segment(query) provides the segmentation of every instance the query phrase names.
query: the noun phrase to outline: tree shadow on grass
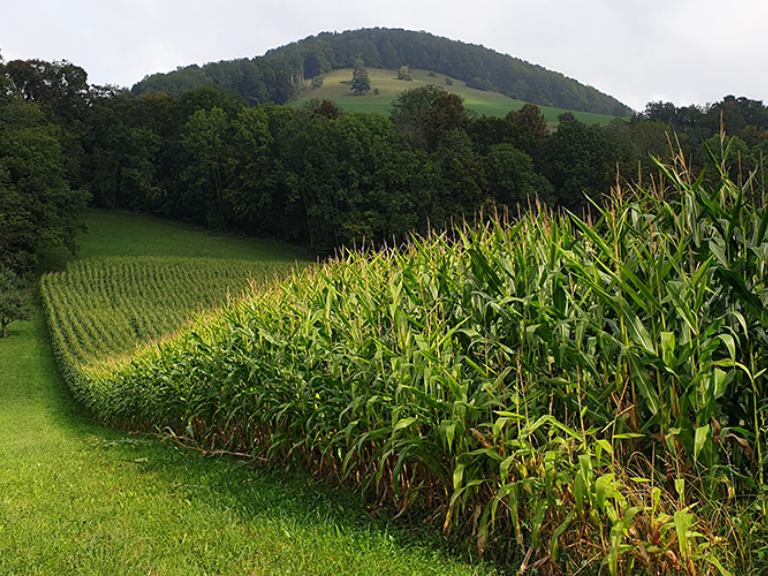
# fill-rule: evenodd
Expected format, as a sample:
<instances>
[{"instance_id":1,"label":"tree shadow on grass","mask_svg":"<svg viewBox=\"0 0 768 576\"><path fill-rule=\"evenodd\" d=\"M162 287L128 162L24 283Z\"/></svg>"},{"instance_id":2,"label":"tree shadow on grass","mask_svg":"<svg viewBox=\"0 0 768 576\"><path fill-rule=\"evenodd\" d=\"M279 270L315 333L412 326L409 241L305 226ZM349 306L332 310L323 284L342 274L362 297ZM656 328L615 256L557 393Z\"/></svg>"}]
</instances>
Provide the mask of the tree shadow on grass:
<instances>
[{"instance_id":1,"label":"tree shadow on grass","mask_svg":"<svg viewBox=\"0 0 768 576\"><path fill-rule=\"evenodd\" d=\"M90 433L95 449L110 450L111 458L137 465L148 482L169 487L180 499L203 501L212 508L231 512L244 524L259 525L263 518L289 528L291 532L305 535L307 541L328 538L338 539L340 546L386 548L407 566L408 560L404 555L434 562L435 574L441 574L439 566L465 564L464 574L487 574L493 571L492 567L479 563L470 547L444 538L435 526L420 524L415 521L396 521L390 518L373 518L369 512L370 504L361 494L319 482L303 470L270 470L262 465L225 456L205 456L167 441L162 441L147 435L121 436L119 432L93 427ZM394 573L407 573L400 569Z\"/></svg>"}]
</instances>

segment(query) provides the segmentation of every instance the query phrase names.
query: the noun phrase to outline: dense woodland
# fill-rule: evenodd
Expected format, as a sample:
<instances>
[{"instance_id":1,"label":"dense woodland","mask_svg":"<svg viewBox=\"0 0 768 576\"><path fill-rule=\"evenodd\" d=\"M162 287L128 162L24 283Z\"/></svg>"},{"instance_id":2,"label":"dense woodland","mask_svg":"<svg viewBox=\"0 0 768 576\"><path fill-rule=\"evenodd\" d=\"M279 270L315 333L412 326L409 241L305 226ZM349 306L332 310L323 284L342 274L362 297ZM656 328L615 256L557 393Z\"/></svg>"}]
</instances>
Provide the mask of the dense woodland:
<instances>
[{"instance_id":1,"label":"dense woodland","mask_svg":"<svg viewBox=\"0 0 768 576\"><path fill-rule=\"evenodd\" d=\"M302 108L271 104L252 107L237 94L208 84L176 96L165 93L135 94L125 89L89 85L84 69L68 62L0 61L0 249L3 263L24 271L34 267L42 248L63 244L74 248L79 212L90 199L91 206L128 209L208 226L287 240L324 254L342 245L403 241L409 235L499 211L523 209L536 200L581 213L593 198L597 202L617 183L647 179L656 173L651 157L670 158L670 138L677 138L696 172L711 164L707 149L721 155L721 126L732 139L730 149L732 169L745 174L760 167L768 145L768 109L759 101L729 96L714 104L678 108L670 103L650 103L644 112L603 127L586 125L564 114L558 126L548 126L537 107L531 104L502 118L474 117L464 109L461 98L435 86L407 90L393 102L390 116L342 112L333 102L313 102Z\"/></svg>"},{"instance_id":2,"label":"dense woodland","mask_svg":"<svg viewBox=\"0 0 768 576\"><path fill-rule=\"evenodd\" d=\"M307 80L322 81L323 74L335 69L354 67L358 61L371 68L399 69L402 65L428 70L462 80L471 88L497 91L512 98L547 106L626 117L632 111L616 99L555 72L485 48L435 36L429 33L394 29L376 28L334 33L325 32L271 51L260 57L181 67L173 72L148 76L133 87L133 93L164 92L179 96L188 90L213 85L238 93L250 105L271 103L284 104L299 92Z\"/></svg>"}]
</instances>

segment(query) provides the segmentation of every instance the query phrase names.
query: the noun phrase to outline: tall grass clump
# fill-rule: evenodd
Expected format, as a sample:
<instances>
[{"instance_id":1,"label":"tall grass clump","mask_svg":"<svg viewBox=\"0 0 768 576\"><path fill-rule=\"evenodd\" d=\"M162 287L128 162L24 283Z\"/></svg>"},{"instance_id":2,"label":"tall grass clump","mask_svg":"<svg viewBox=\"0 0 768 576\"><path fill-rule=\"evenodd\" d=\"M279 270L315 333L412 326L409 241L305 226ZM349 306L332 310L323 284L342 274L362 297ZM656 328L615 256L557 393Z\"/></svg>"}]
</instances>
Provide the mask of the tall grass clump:
<instances>
[{"instance_id":1,"label":"tall grass clump","mask_svg":"<svg viewBox=\"0 0 768 576\"><path fill-rule=\"evenodd\" d=\"M498 221L478 228L416 240L406 249L347 253L330 264L262 291L106 373L94 373L82 388L89 407L104 421L126 426L163 427L204 445L247 452L276 463L300 463L335 481L357 484L398 513L420 515L455 533L476 539L478 549L515 566L520 574L700 574L757 573L764 536L753 530L749 547L743 542L748 518L763 522L766 456L766 263L768 259L768 224L763 193L751 180L737 187L722 168L714 188L690 176L682 161L673 167L659 166L661 176L653 186L614 194L587 220L538 208L513 223Z\"/></svg>"}]
</instances>

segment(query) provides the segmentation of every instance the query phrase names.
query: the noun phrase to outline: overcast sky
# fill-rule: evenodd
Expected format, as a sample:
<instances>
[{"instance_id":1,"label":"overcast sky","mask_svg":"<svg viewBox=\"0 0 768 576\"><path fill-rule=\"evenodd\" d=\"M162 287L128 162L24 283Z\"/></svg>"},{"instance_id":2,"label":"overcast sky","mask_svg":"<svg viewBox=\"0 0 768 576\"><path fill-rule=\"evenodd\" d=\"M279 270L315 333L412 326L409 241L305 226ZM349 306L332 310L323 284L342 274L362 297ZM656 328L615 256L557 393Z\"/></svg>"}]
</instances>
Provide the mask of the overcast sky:
<instances>
[{"instance_id":1,"label":"overcast sky","mask_svg":"<svg viewBox=\"0 0 768 576\"><path fill-rule=\"evenodd\" d=\"M649 101L664 100L680 105L712 103L729 94L768 101L768 3L764 0L498 0L389 0L381 3L364 0L221 0L5 0L0 11L0 53L6 59L68 60L86 69L92 84L113 84L129 87L150 73L171 71L179 66L262 55L266 51L323 31L342 31L372 26L424 30L436 35L484 46L561 73L615 97L638 111Z\"/></svg>"}]
</instances>

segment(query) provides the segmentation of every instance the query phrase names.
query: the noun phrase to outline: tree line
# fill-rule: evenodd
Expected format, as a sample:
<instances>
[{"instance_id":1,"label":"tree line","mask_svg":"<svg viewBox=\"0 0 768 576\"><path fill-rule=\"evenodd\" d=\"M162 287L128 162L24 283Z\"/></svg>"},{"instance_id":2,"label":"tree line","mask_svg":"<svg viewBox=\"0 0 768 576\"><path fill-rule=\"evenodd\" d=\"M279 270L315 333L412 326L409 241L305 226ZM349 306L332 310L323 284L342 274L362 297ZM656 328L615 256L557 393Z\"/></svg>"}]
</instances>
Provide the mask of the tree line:
<instances>
[{"instance_id":1,"label":"tree line","mask_svg":"<svg viewBox=\"0 0 768 576\"><path fill-rule=\"evenodd\" d=\"M252 107L237 94L209 85L187 91L178 97L164 93L135 94L120 88L88 85L86 71L68 62L14 61L0 63L0 256L2 264L17 270L32 270L44 248L63 244L73 249L80 226L78 215L88 202L93 206L124 209L303 244L321 255L347 244L401 242L412 234L460 223L481 213L523 209L536 201L579 212L618 183L629 183L654 175L653 157L671 159L670 137L674 132L695 168L703 169L709 161L707 147L720 154L720 126L733 136L729 150L734 164L744 172L758 168L768 147L768 111L761 102L731 97L708 107L679 109L670 104L652 103L629 121L619 119L605 127L583 124L565 113L556 127L549 126L536 106L529 104L500 118L472 116L465 108L460 97L434 85L407 90L393 101L390 116L344 112L331 102L312 101L300 108L271 104Z\"/></svg>"}]
</instances>

